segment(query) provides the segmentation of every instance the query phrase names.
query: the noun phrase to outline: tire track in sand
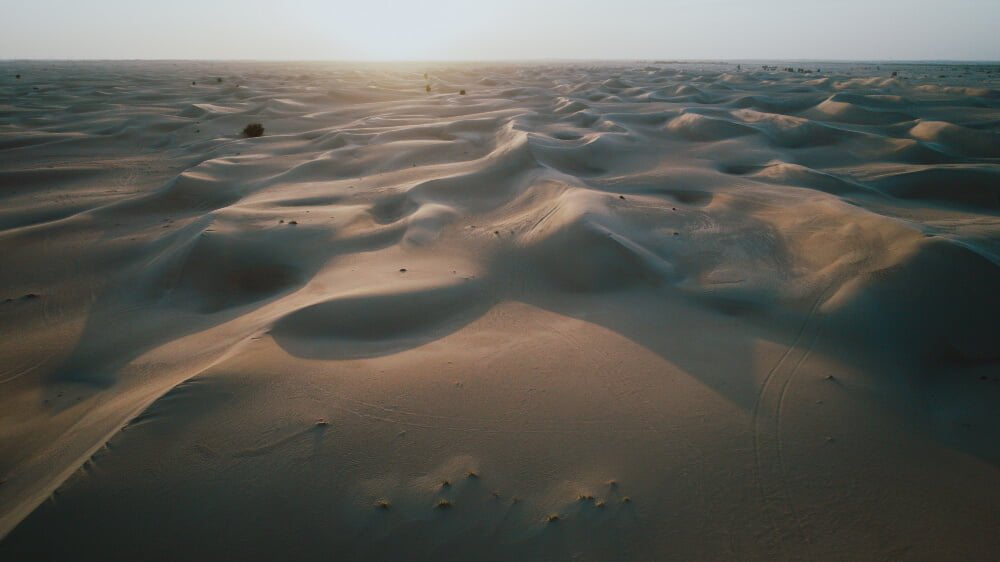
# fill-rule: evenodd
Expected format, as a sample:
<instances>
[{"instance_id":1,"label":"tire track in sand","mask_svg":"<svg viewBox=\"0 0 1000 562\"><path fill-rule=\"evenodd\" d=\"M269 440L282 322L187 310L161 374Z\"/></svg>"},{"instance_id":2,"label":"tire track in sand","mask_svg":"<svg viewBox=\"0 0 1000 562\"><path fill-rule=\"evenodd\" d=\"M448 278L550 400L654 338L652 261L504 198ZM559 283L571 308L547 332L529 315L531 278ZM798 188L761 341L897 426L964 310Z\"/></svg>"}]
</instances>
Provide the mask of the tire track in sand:
<instances>
[{"instance_id":1,"label":"tire track in sand","mask_svg":"<svg viewBox=\"0 0 1000 562\"><path fill-rule=\"evenodd\" d=\"M792 381L801 365L807 360L821 333L821 322L816 313L835 284L831 282L817 296L802 323L793 341L763 379L753 410L753 438L755 462L755 476L763 510L773 532L772 538L780 549L784 559L815 559L809 552L811 545L804 522L795 505L788 482L781 437L781 419L784 400ZM794 530L782 523L790 519L795 522Z\"/></svg>"}]
</instances>

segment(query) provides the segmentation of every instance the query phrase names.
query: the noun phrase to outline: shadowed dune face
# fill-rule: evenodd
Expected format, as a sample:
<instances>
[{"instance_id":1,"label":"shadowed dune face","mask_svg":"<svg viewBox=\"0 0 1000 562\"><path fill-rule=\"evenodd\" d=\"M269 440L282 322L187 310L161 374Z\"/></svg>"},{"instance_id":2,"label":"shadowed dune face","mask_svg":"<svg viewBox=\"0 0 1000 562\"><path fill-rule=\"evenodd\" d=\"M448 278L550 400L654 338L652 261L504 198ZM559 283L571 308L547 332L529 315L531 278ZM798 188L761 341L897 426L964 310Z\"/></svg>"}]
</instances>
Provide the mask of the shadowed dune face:
<instances>
[{"instance_id":1,"label":"shadowed dune face","mask_svg":"<svg viewBox=\"0 0 1000 562\"><path fill-rule=\"evenodd\" d=\"M275 340L289 352L296 355L330 359L340 359L383 355L427 343L461 327L487 310L492 303L473 280L451 278L445 284L421 287L406 283L399 283L382 288L381 294L365 290L359 296L345 295L305 307L285 316L276 322L271 333Z\"/></svg>"},{"instance_id":2,"label":"shadowed dune face","mask_svg":"<svg viewBox=\"0 0 1000 562\"><path fill-rule=\"evenodd\" d=\"M995 551L997 483L1000 220L1000 73L993 67L896 65L899 77L867 65L829 64L819 76L716 64L368 65L236 63L26 63L0 62L0 301L0 455L0 556L139 558L169 534L188 558L314 558L334 550L352 558L477 559L717 559L952 557ZM265 135L249 139L240 133L248 123L263 123ZM159 531L136 522L140 510L155 514ZM947 540L936 542L922 531L930 520Z\"/></svg>"}]
</instances>

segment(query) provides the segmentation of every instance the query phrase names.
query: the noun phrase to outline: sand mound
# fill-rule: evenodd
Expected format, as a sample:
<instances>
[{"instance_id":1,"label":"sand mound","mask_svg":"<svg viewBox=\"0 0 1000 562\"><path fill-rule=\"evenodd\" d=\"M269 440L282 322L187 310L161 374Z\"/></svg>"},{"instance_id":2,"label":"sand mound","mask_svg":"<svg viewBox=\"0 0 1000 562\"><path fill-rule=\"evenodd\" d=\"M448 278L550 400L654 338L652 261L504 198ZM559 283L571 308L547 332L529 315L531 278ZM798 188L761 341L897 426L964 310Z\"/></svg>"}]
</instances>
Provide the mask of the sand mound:
<instances>
[{"instance_id":1,"label":"sand mound","mask_svg":"<svg viewBox=\"0 0 1000 562\"><path fill-rule=\"evenodd\" d=\"M754 129L728 120L715 118L695 113L685 113L667 123L666 129L680 135L686 139L694 141L714 141L727 139L755 133Z\"/></svg>"},{"instance_id":2,"label":"sand mound","mask_svg":"<svg viewBox=\"0 0 1000 562\"><path fill-rule=\"evenodd\" d=\"M479 284L468 279L459 279L418 289L402 283L406 289L401 291L395 287L385 287L378 291L347 295L308 306L289 314L275 323L272 333L277 342L294 355L329 358L351 358L385 354L432 341L474 319L477 304L482 304L482 289Z\"/></svg>"},{"instance_id":3,"label":"sand mound","mask_svg":"<svg viewBox=\"0 0 1000 562\"><path fill-rule=\"evenodd\" d=\"M1000 209L1000 171L993 167L955 166L944 167L909 169L899 172L880 174L868 180L869 184L889 195L904 199L923 199L983 209Z\"/></svg>"},{"instance_id":4,"label":"sand mound","mask_svg":"<svg viewBox=\"0 0 1000 562\"><path fill-rule=\"evenodd\" d=\"M624 289L636 285L657 285L670 276L673 269L671 265L625 235L614 230L629 228L613 216L608 207L621 200L581 190L573 190L561 193L531 229L521 236L521 242L536 261L536 267L561 288L572 291L603 291Z\"/></svg>"},{"instance_id":5,"label":"sand mound","mask_svg":"<svg viewBox=\"0 0 1000 562\"><path fill-rule=\"evenodd\" d=\"M903 112L884 110L880 108L859 104L859 97L846 97L839 94L831 97L817 105L814 112L806 114L821 120L864 125L886 125L913 120L912 116Z\"/></svg>"},{"instance_id":6,"label":"sand mound","mask_svg":"<svg viewBox=\"0 0 1000 562\"><path fill-rule=\"evenodd\" d=\"M868 281L858 279L845 286L831 304L835 311L830 322L843 328L849 337L861 340L877 340L882 342L884 352L895 354L899 361L911 362L923 371L923 377L943 377L942 366L987 365L1000 361L1000 334L991 329L1000 310L1000 297L989 289L1000 283L1000 270L995 263L968 249L944 240L931 239L904 260L885 269L876 271ZM860 333L851 333L858 316L864 316L869 327ZM884 304L876 308L868 305L876 300ZM937 326L950 326L943 334Z\"/></svg>"},{"instance_id":7,"label":"sand mound","mask_svg":"<svg viewBox=\"0 0 1000 562\"><path fill-rule=\"evenodd\" d=\"M321 233L303 228L286 228L276 225L277 232L260 231L200 232L192 240L172 245L152 263L144 276L149 284L149 299L159 295L163 303L182 308L192 308L202 313L211 313L276 297L304 283L321 264L325 252L316 252L311 246L324 241Z\"/></svg>"},{"instance_id":8,"label":"sand mound","mask_svg":"<svg viewBox=\"0 0 1000 562\"><path fill-rule=\"evenodd\" d=\"M995 158L1000 157L1000 135L994 132L975 130L951 123L938 121L921 121L910 130L910 135L917 139L932 143L958 155L974 157L988 157Z\"/></svg>"}]
</instances>

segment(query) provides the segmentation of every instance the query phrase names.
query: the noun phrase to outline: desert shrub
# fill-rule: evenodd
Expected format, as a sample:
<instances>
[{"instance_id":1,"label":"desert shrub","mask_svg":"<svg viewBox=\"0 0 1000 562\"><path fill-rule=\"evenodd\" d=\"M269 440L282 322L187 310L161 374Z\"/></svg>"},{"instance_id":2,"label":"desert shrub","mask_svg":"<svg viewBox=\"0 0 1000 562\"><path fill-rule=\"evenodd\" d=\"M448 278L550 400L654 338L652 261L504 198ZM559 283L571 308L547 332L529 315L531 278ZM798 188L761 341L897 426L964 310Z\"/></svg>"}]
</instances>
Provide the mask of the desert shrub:
<instances>
[{"instance_id":1,"label":"desert shrub","mask_svg":"<svg viewBox=\"0 0 1000 562\"><path fill-rule=\"evenodd\" d=\"M264 133L264 128L261 124L257 123L248 124L244 129L243 133L246 137L250 138L261 137Z\"/></svg>"}]
</instances>

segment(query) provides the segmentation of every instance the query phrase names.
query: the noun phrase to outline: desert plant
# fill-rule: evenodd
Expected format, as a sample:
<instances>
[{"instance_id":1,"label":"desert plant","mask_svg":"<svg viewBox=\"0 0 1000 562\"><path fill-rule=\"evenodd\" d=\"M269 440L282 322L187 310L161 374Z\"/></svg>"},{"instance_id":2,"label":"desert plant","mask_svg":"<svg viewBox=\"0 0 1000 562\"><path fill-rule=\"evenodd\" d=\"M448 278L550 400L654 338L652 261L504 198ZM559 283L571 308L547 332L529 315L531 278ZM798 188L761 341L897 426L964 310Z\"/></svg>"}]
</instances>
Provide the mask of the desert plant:
<instances>
[{"instance_id":1,"label":"desert plant","mask_svg":"<svg viewBox=\"0 0 1000 562\"><path fill-rule=\"evenodd\" d=\"M264 128L261 124L257 123L253 123L248 125L244 128L243 133L246 137L250 138L261 137L264 133Z\"/></svg>"}]
</instances>

